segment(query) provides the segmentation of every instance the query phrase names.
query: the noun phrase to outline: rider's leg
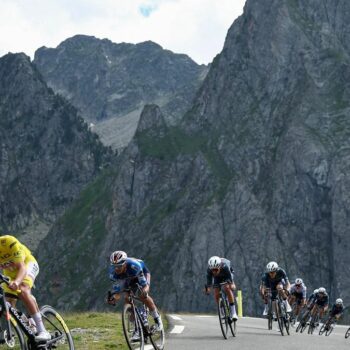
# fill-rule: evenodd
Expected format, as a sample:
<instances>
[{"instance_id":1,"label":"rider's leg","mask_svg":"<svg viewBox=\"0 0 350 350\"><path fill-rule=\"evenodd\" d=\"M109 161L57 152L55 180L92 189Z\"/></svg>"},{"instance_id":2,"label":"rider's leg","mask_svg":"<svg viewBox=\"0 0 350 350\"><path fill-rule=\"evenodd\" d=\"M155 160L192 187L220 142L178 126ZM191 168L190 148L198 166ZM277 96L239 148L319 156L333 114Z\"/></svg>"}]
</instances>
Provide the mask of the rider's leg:
<instances>
[{"instance_id":1,"label":"rider's leg","mask_svg":"<svg viewBox=\"0 0 350 350\"><path fill-rule=\"evenodd\" d=\"M225 284L223 288L225 293L226 293L229 303L230 307L230 317L236 320L237 320L237 315L234 300L234 295L233 293L231 284Z\"/></svg>"}]
</instances>

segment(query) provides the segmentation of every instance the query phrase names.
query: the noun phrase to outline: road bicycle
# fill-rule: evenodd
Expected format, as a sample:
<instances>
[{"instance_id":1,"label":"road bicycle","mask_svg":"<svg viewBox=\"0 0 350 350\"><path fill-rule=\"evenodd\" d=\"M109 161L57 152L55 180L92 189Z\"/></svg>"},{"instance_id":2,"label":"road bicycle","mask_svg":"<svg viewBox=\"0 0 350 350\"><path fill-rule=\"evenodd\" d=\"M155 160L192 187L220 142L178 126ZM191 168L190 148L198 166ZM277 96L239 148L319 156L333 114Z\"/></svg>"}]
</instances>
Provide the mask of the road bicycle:
<instances>
[{"instance_id":1,"label":"road bicycle","mask_svg":"<svg viewBox=\"0 0 350 350\"><path fill-rule=\"evenodd\" d=\"M150 341L155 350L163 350L165 342L165 334L164 329L158 330L155 322L148 309L138 296L141 292L141 287L137 285L135 289L129 288L122 291L128 294L127 301L124 305L122 313L122 326L125 339L130 350L144 350L146 344ZM107 297L111 300L115 292L109 292ZM139 336L139 338L136 342L133 338L136 332Z\"/></svg>"},{"instance_id":2,"label":"road bicycle","mask_svg":"<svg viewBox=\"0 0 350 350\"><path fill-rule=\"evenodd\" d=\"M42 307L40 311L42 315L42 319L46 329L51 334L51 339L47 341L37 342L35 339L36 331L34 323L30 323L29 317L13 306L8 302L3 288L0 284L0 317L1 321L0 328L0 349L8 348L24 350L49 350L53 349L66 350L74 350L74 344L69 329L60 315L55 309L47 305ZM2 283L9 284L10 280L8 277L0 273L0 283Z\"/></svg>"},{"instance_id":3,"label":"road bicycle","mask_svg":"<svg viewBox=\"0 0 350 350\"><path fill-rule=\"evenodd\" d=\"M326 336L329 336L332 332L335 326L336 322L336 321L335 317L332 317L330 316L327 321L323 324L319 332L319 335L323 335L325 333Z\"/></svg>"},{"instance_id":4,"label":"road bicycle","mask_svg":"<svg viewBox=\"0 0 350 350\"><path fill-rule=\"evenodd\" d=\"M227 282L223 282L225 283L220 283L219 297L217 309L218 309L218 314L220 327L224 338L227 339L228 329L229 327L233 337L237 336L236 335L237 329L236 321L231 319L230 316L230 307L228 299L226 294L222 288L223 286L227 284ZM236 309L237 311L237 304L236 306L235 304ZM235 303L236 305L236 297L235 299Z\"/></svg>"}]
</instances>

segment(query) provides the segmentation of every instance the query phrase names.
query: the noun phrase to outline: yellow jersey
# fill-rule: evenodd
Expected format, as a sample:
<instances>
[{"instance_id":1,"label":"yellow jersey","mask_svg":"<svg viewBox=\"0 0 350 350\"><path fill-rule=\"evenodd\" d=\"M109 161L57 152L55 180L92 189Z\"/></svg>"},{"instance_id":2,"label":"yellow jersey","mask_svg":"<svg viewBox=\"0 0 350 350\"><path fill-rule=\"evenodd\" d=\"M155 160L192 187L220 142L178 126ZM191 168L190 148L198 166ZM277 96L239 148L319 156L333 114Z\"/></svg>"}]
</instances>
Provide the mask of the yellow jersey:
<instances>
[{"instance_id":1,"label":"yellow jersey","mask_svg":"<svg viewBox=\"0 0 350 350\"><path fill-rule=\"evenodd\" d=\"M30 261L36 261L31 252L26 246L18 241L14 236L9 235L0 236L0 269L10 269L10 270L14 269L14 264L20 262L24 262L26 265Z\"/></svg>"}]
</instances>

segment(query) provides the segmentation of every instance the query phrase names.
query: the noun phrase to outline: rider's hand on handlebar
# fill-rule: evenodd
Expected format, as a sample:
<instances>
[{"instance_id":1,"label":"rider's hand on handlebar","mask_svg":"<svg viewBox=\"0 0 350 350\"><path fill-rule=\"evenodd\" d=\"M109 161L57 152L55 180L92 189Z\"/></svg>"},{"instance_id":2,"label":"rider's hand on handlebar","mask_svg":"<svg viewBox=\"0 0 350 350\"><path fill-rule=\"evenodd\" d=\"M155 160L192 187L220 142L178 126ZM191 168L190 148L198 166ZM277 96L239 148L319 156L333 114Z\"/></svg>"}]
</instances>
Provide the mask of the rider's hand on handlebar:
<instances>
[{"instance_id":1,"label":"rider's hand on handlebar","mask_svg":"<svg viewBox=\"0 0 350 350\"><path fill-rule=\"evenodd\" d=\"M211 291L211 288L209 287L205 287L204 292L206 295L209 295Z\"/></svg>"},{"instance_id":2,"label":"rider's hand on handlebar","mask_svg":"<svg viewBox=\"0 0 350 350\"><path fill-rule=\"evenodd\" d=\"M11 290L17 290L19 289L19 285L21 285L17 282L19 281L14 280L10 282L8 286Z\"/></svg>"},{"instance_id":3,"label":"rider's hand on handlebar","mask_svg":"<svg viewBox=\"0 0 350 350\"><path fill-rule=\"evenodd\" d=\"M117 302L117 301L114 297L110 291L109 290L106 298L106 302L110 305L115 306Z\"/></svg>"}]
</instances>

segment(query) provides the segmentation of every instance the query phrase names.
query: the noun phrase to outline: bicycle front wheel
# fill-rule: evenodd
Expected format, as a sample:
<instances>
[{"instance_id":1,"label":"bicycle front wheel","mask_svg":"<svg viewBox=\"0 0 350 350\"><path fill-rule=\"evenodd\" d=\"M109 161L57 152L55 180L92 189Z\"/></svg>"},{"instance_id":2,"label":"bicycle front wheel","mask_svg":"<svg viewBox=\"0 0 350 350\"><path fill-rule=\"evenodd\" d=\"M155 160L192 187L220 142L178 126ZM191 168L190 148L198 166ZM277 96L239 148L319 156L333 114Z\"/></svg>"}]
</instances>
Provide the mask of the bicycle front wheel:
<instances>
[{"instance_id":1,"label":"bicycle front wheel","mask_svg":"<svg viewBox=\"0 0 350 350\"><path fill-rule=\"evenodd\" d=\"M131 304L125 304L123 309L122 318L122 323L125 339L130 350L144 350L144 335L140 320L137 315L134 308Z\"/></svg>"},{"instance_id":2,"label":"bicycle front wheel","mask_svg":"<svg viewBox=\"0 0 350 350\"><path fill-rule=\"evenodd\" d=\"M220 297L218 304L218 314L220 325L221 330L224 338L227 339L228 325L228 310L225 304L225 301L221 298Z\"/></svg>"},{"instance_id":3,"label":"bicycle front wheel","mask_svg":"<svg viewBox=\"0 0 350 350\"><path fill-rule=\"evenodd\" d=\"M335 325L331 324L325 334L327 336L329 336L332 332L334 328L334 326Z\"/></svg>"},{"instance_id":4,"label":"bicycle front wheel","mask_svg":"<svg viewBox=\"0 0 350 350\"><path fill-rule=\"evenodd\" d=\"M325 334L326 328L326 324L327 323L323 324L319 332L319 335L323 335L324 332Z\"/></svg>"},{"instance_id":5,"label":"bicycle front wheel","mask_svg":"<svg viewBox=\"0 0 350 350\"><path fill-rule=\"evenodd\" d=\"M25 341L24 336L18 324L15 320L11 318L10 323L12 338L7 340L8 332L6 329L5 321L2 317L1 322L1 342L0 349L10 348L16 350L27 350L27 346Z\"/></svg>"},{"instance_id":6,"label":"bicycle front wheel","mask_svg":"<svg viewBox=\"0 0 350 350\"><path fill-rule=\"evenodd\" d=\"M55 309L47 305L42 307L40 311L42 315L42 319L45 327L47 331L51 334L51 339L48 343L50 347L47 348L53 348L61 350L74 350L74 343L69 329L64 321L62 317Z\"/></svg>"},{"instance_id":7,"label":"bicycle front wheel","mask_svg":"<svg viewBox=\"0 0 350 350\"><path fill-rule=\"evenodd\" d=\"M157 350L162 350L164 349L165 339L165 334L164 329L157 331L157 326L155 321L152 316L148 314L149 334L150 339L154 349Z\"/></svg>"},{"instance_id":8,"label":"bicycle front wheel","mask_svg":"<svg viewBox=\"0 0 350 350\"><path fill-rule=\"evenodd\" d=\"M284 325L283 316L281 312L280 306L278 301L275 301L275 308L276 316L278 323L279 329L282 336L284 336Z\"/></svg>"},{"instance_id":9,"label":"bicycle front wheel","mask_svg":"<svg viewBox=\"0 0 350 350\"><path fill-rule=\"evenodd\" d=\"M350 327L345 334L345 338L347 339L350 335Z\"/></svg>"}]
</instances>

